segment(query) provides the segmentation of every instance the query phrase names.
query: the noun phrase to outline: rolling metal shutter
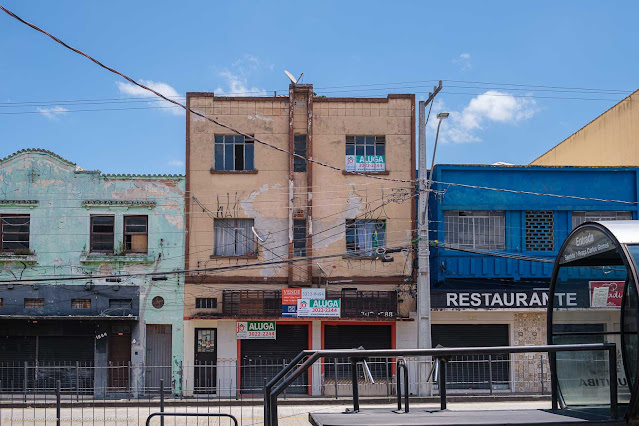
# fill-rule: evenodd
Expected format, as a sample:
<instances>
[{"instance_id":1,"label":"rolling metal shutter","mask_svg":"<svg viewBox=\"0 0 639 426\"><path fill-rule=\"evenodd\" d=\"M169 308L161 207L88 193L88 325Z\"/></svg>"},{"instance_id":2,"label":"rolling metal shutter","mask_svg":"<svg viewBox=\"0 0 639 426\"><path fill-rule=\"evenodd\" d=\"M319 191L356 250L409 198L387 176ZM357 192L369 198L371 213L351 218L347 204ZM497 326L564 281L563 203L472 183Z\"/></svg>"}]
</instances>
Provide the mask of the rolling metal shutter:
<instances>
[{"instance_id":1,"label":"rolling metal shutter","mask_svg":"<svg viewBox=\"0 0 639 426\"><path fill-rule=\"evenodd\" d=\"M324 345L325 349L350 349L362 346L366 349L392 349L392 327L389 325L354 325L324 325ZM325 372L325 377L329 378L333 378L337 375L337 379L351 379L351 366L347 358L337 358L337 374L335 372L335 362L331 359L326 359ZM371 358L367 362L374 378L377 379L385 378L387 374L387 360L384 358Z\"/></svg>"},{"instance_id":2,"label":"rolling metal shutter","mask_svg":"<svg viewBox=\"0 0 639 426\"><path fill-rule=\"evenodd\" d=\"M448 364L447 373L448 387L452 389L488 389L490 384L491 372L488 368L492 368L492 382L494 388L507 388L509 384L510 371L508 354L500 354L491 356L482 355L454 356ZM433 324L432 329L432 341L433 347L440 345L447 347L476 347L509 346L509 326L505 324Z\"/></svg>"},{"instance_id":3,"label":"rolling metal shutter","mask_svg":"<svg viewBox=\"0 0 639 426\"><path fill-rule=\"evenodd\" d=\"M276 324L276 340L267 339L241 340L241 392L245 394L256 394L263 393L264 384L278 373L288 362L302 351L308 349L308 325L290 324L286 325ZM301 376L287 389L288 393L307 394L308 372Z\"/></svg>"}]
</instances>

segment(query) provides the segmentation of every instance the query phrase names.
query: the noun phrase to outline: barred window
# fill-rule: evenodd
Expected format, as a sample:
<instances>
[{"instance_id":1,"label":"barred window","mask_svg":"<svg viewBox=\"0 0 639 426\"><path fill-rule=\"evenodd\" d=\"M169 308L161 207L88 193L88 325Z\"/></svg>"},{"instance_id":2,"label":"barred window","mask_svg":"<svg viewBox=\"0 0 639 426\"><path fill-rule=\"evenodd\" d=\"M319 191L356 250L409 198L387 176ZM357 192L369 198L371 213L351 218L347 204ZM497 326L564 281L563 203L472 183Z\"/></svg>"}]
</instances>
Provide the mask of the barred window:
<instances>
[{"instance_id":1,"label":"barred window","mask_svg":"<svg viewBox=\"0 0 639 426\"><path fill-rule=\"evenodd\" d=\"M1 251L17 252L29 250L30 230L30 215L0 215L0 233L2 242Z\"/></svg>"},{"instance_id":2,"label":"barred window","mask_svg":"<svg viewBox=\"0 0 639 426\"><path fill-rule=\"evenodd\" d=\"M254 170L254 141L243 136L239 135L215 135L214 162L214 169L218 171L241 171Z\"/></svg>"},{"instance_id":3,"label":"barred window","mask_svg":"<svg viewBox=\"0 0 639 426\"><path fill-rule=\"evenodd\" d=\"M91 300L89 299L72 299L71 302L71 308L74 309L90 309L91 307Z\"/></svg>"},{"instance_id":4,"label":"barred window","mask_svg":"<svg viewBox=\"0 0 639 426\"><path fill-rule=\"evenodd\" d=\"M632 220L632 216L631 212L627 211L575 211L572 215L572 223L573 229L583 223L589 221L605 221L628 220Z\"/></svg>"},{"instance_id":5,"label":"barred window","mask_svg":"<svg viewBox=\"0 0 639 426\"><path fill-rule=\"evenodd\" d=\"M27 308L44 308L45 304L45 303L43 298L25 298L24 301L24 307Z\"/></svg>"},{"instance_id":6,"label":"barred window","mask_svg":"<svg viewBox=\"0 0 639 426\"><path fill-rule=\"evenodd\" d=\"M505 213L502 211L448 211L444 213L445 223L445 245L455 248L473 249L494 250L505 250Z\"/></svg>"},{"instance_id":7,"label":"barred window","mask_svg":"<svg viewBox=\"0 0 639 426\"><path fill-rule=\"evenodd\" d=\"M385 220L346 220L346 248L349 256L360 256L367 257L376 256L377 247L386 247L386 224Z\"/></svg>"},{"instance_id":8,"label":"barred window","mask_svg":"<svg viewBox=\"0 0 639 426\"><path fill-rule=\"evenodd\" d=\"M217 298L196 298L195 301L195 307L199 309L216 309L217 307Z\"/></svg>"},{"instance_id":9,"label":"barred window","mask_svg":"<svg viewBox=\"0 0 639 426\"><path fill-rule=\"evenodd\" d=\"M256 256L256 244L252 228L254 223L254 219L214 219L214 255L219 256Z\"/></svg>"},{"instance_id":10,"label":"barred window","mask_svg":"<svg viewBox=\"0 0 639 426\"><path fill-rule=\"evenodd\" d=\"M307 158L307 135L294 135L294 154ZM307 172L307 165L306 160L295 156L293 162L294 160L294 172Z\"/></svg>"}]
</instances>

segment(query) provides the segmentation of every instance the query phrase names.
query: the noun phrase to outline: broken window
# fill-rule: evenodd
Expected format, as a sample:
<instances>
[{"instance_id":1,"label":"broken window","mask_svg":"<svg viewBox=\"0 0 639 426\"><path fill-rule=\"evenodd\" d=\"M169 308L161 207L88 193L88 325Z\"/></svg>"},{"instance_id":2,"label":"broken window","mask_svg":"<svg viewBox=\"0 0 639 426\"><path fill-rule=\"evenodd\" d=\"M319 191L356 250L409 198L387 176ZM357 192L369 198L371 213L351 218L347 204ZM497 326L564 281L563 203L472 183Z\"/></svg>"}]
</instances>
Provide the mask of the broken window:
<instances>
[{"instance_id":1,"label":"broken window","mask_svg":"<svg viewBox=\"0 0 639 426\"><path fill-rule=\"evenodd\" d=\"M148 253L148 216L124 216L124 235L125 253Z\"/></svg>"},{"instance_id":2,"label":"broken window","mask_svg":"<svg viewBox=\"0 0 639 426\"><path fill-rule=\"evenodd\" d=\"M72 299L71 302L71 308L74 309L90 309L91 307L91 300L89 299Z\"/></svg>"},{"instance_id":3,"label":"broken window","mask_svg":"<svg viewBox=\"0 0 639 426\"><path fill-rule=\"evenodd\" d=\"M294 219L293 230L293 239L294 257L302 257L306 256L306 219Z\"/></svg>"},{"instance_id":4,"label":"broken window","mask_svg":"<svg viewBox=\"0 0 639 426\"><path fill-rule=\"evenodd\" d=\"M377 248L386 246L386 232L385 227L387 223L383 220L346 220L346 245L348 256L361 256L366 257L377 256Z\"/></svg>"},{"instance_id":5,"label":"broken window","mask_svg":"<svg viewBox=\"0 0 639 426\"><path fill-rule=\"evenodd\" d=\"M30 228L30 215L0 215L0 231L2 242L2 246L0 251L15 252L29 252Z\"/></svg>"},{"instance_id":6,"label":"broken window","mask_svg":"<svg viewBox=\"0 0 639 426\"><path fill-rule=\"evenodd\" d=\"M214 219L214 255L219 256L256 256L256 244L252 228L254 223L253 219Z\"/></svg>"},{"instance_id":7,"label":"broken window","mask_svg":"<svg viewBox=\"0 0 639 426\"><path fill-rule=\"evenodd\" d=\"M294 156L294 172L307 172L307 163L305 159L307 156L307 135L294 135L294 154L304 157L304 159Z\"/></svg>"},{"instance_id":8,"label":"broken window","mask_svg":"<svg viewBox=\"0 0 639 426\"><path fill-rule=\"evenodd\" d=\"M93 252L114 253L114 230L115 216L103 216L93 215L91 218L91 232L90 251Z\"/></svg>"},{"instance_id":9,"label":"broken window","mask_svg":"<svg viewBox=\"0 0 639 426\"><path fill-rule=\"evenodd\" d=\"M214 169L218 171L247 171L254 170L254 141L241 135L215 135L214 162Z\"/></svg>"}]
</instances>

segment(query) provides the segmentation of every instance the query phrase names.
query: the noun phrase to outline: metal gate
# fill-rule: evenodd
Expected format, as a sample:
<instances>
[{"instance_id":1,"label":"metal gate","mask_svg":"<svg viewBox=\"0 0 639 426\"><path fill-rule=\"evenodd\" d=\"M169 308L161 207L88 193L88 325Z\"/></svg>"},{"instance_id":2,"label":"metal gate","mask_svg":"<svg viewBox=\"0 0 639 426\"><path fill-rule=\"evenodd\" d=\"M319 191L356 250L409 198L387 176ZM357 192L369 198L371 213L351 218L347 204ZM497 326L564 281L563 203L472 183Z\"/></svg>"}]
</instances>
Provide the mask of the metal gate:
<instances>
[{"instance_id":1,"label":"metal gate","mask_svg":"<svg viewBox=\"0 0 639 426\"><path fill-rule=\"evenodd\" d=\"M453 356L449 362L447 369L448 389L488 389L492 382L494 388L509 388L510 379L509 354L496 354L491 356L485 355L475 355ZM432 329L432 341L433 347L440 345L447 347L476 347L509 346L509 326L505 324L433 324Z\"/></svg>"},{"instance_id":2,"label":"metal gate","mask_svg":"<svg viewBox=\"0 0 639 426\"><path fill-rule=\"evenodd\" d=\"M145 385L149 392L158 392L160 388L160 379L164 380L165 389L170 389L172 384L172 366L171 362L172 354L172 326L163 324L147 324L146 331L146 362Z\"/></svg>"},{"instance_id":3,"label":"metal gate","mask_svg":"<svg viewBox=\"0 0 639 426\"><path fill-rule=\"evenodd\" d=\"M277 324L277 340L241 340L241 393L246 394L258 394L262 393L266 381L272 378L297 355L303 350L308 349L309 326L305 324ZM306 372L295 381L288 389L288 393L303 394L308 393L308 373Z\"/></svg>"}]
</instances>

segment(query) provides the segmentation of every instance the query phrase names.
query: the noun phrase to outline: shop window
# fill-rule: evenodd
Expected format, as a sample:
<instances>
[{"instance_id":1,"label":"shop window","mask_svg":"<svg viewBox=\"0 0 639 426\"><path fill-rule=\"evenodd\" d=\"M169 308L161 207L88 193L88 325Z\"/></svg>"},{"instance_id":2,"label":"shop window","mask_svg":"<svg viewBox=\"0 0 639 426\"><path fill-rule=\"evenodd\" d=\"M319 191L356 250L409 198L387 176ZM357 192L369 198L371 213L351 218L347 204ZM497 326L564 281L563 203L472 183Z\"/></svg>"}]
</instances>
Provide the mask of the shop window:
<instances>
[{"instance_id":1,"label":"shop window","mask_svg":"<svg viewBox=\"0 0 639 426\"><path fill-rule=\"evenodd\" d=\"M526 240L526 251L554 251L554 211L525 211L525 218Z\"/></svg>"},{"instance_id":2,"label":"shop window","mask_svg":"<svg viewBox=\"0 0 639 426\"><path fill-rule=\"evenodd\" d=\"M298 157L294 157L294 172L307 172L307 163L305 159L307 158L307 135L294 135L294 154L304 157L304 159Z\"/></svg>"},{"instance_id":3,"label":"shop window","mask_svg":"<svg viewBox=\"0 0 639 426\"><path fill-rule=\"evenodd\" d=\"M196 298L195 301L195 305L196 309L216 309L217 307L217 298Z\"/></svg>"},{"instance_id":4,"label":"shop window","mask_svg":"<svg viewBox=\"0 0 639 426\"><path fill-rule=\"evenodd\" d=\"M71 305L72 309L90 309L91 307L91 300L89 299L72 299L71 301Z\"/></svg>"},{"instance_id":5,"label":"shop window","mask_svg":"<svg viewBox=\"0 0 639 426\"><path fill-rule=\"evenodd\" d=\"M43 298L25 298L24 301L24 307L27 308L44 308L45 304L45 303Z\"/></svg>"},{"instance_id":6,"label":"shop window","mask_svg":"<svg viewBox=\"0 0 639 426\"><path fill-rule=\"evenodd\" d=\"M632 220L632 216L631 212L627 211L575 211L572 215L572 225L573 229L585 222L590 221L605 221L628 220Z\"/></svg>"},{"instance_id":7,"label":"shop window","mask_svg":"<svg viewBox=\"0 0 639 426\"><path fill-rule=\"evenodd\" d=\"M254 170L254 141L243 136L239 135L215 135L214 162L214 169L217 171L247 171Z\"/></svg>"},{"instance_id":8,"label":"shop window","mask_svg":"<svg viewBox=\"0 0 639 426\"><path fill-rule=\"evenodd\" d=\"M115 216L109 216L93 215L91 218L91 235L90 248L91 252L114 253L114 234Z\"/></svg>"},{"instance_id":9,"label":"shop window","mask_svg":"<svg viewBox=\"0 0 639 426\"><path fill-rule=\"evenodd\" d=\"M294 257L302 257L306 256L306 219L294 219L293 228L293 237Z\"/></svg>"},{"instance_id":10,"label":"shop window","mask_svg":"<svg viewBox=\"0 0 639 426\"><path fill-rule=\"evenodd\" d=\"M214 219L214 255L219 256L256 256L256 244L252 228L254 223L254 219Z\"/></svg>"},{"instance_id":11,"label":"shop window","mask_svg":"<svg viewBox=\"0 0 639 426\"><path fill-rule=\"evenodd\" d=\"M16 254L29 254L30 226L30 215L0 215L0 231L2 244L0 252L8 252Z\"/></svg>"},{"instance_id":12,"label":"shop window","mask_svg":"<svg viewBox=\"0 0 639 426\"><path fill-rule=\"evenodd\" d=\"M346 248L349 256L356 256L369 257L377 255L377 248L386 246L386 222L383 220L346 220Z\"/></svg>"},{"instance_id":13,"label":"shop window","mask_svg":"<svg viewBox=\"0 0 639 426\"><path fill-rule=\"evenodd\" d=\"M494 250L505 250L505 213L502 211L448 211L444 213L445 223L445 245L454 248Z\"/></svg>"},{"instance_id":14,"label":"shop window","mask_svg":"<svg viewBox=\"0 0 639 426\"><path fill-rule=\"evenodd\" d=\"M148 253L148 216L124 216L124 235L125 253Z\"/></svg>"}]
</instances>

